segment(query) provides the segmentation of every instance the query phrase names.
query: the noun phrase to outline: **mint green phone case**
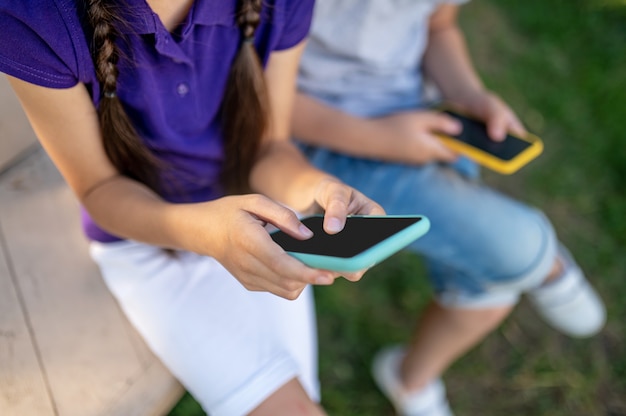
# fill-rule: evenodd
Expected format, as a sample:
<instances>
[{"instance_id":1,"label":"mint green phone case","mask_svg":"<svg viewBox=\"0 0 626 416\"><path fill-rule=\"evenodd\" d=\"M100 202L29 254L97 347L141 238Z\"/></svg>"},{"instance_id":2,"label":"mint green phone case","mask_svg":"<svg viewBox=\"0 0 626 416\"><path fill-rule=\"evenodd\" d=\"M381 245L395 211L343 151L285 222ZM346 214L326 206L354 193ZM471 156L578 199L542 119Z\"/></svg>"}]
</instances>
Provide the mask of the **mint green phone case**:
<instances>
[{"instance_id":1,"label":"mint green phone case","mask_svg":"<svg viewBox=\"0 0 626 416\"><path fill-rule=\"evenodd\" d=\"M354 216L352 217L371 218L421 218L421 220L406 227L359 253L351 257L338 257L327 255L312 254L299 252L288 251L286 252L311 267L327 270L342 272L352 272L362 270L374 266L407 246L428 232L430 225L428 218L420 215L395 215L391 216Z\"/></svg>"}]
</instances>

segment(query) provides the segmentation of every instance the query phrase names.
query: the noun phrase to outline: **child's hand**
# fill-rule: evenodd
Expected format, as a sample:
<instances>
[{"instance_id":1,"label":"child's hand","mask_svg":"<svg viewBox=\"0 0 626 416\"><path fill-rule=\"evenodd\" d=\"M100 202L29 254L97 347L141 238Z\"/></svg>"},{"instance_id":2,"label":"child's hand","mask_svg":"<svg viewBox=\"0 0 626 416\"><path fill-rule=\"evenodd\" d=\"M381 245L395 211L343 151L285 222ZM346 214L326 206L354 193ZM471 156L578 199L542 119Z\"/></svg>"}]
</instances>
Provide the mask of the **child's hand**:
<instances>
[{"instance_id":1,"label":"child's hand","mask_svg":"<svg viewBox=\"0 0 626 416\"><path fill-rule=\"evenodd\" d=\"M355 189L345 184L334 178L329 176L319 182L316 188L314 197L317 208L312 210L320 211L325 211L324 222L324 230L330 234L336 234L344 228L347 215L353 214L370 215L384 215L385 213L382 207Z\"/></svg>"},{"instance_id":2,"label":"child's hand","mask_svg":"<svg viewBox=\"0 0 626 416\"><path fill-rule=\"evenodd\" d=\"M526 130L512 109L496 95L489 91L482 91L465 97L461 99L452 100L450 103L461 110L485 122L489 136L495 141L499 141L503 140L508 132L512 133L519 136L526 136Z\"/></svg>"},{"instance_id":3,"label":"child's hand","mask_svg":"<svg viewBox=\"0 0 626 416\"><path fill-rule=\"evenodd\" d=\"M415 164L423 164L431 162L453 162L457 159L457 155L443 144L436 134L439 133L453 135L460 133L462 126L458 121L448 115L433 111L407 111L378 118L374 120L382 129L384 136L380 140L385 140L387 144L395 149L393 159L397 162Z\"/></svg>"},{"instance_id":4,"label":"child's hand","mask_svg":"<svg viewBox=\"0 0 626 416\"><path fill-rule=\"evenodd\" d=\"M299 220L293 211L261 195L252 194L248 195L224 197L207 203L188 205L186 215L195 235L188 235L187 243L196 252L214 257L223 266L249 291L266 291L290 300L296 299L308 284L332 284L337 276L330 272L310 268L288 254L272 240L265 226L270 223L294 237L301 239L311 238L312 233Z\"/></svg>"},{"instance_id":5,"label":"child's hand","mask_svg":"<svg viewBox=\"0 0 626 416\"><path fill-rule=\"evenodd\" d=\"M264 226L269 223L299 239L311 238L311 233L299 220L293 211L261 195L250 195L225 197L211 202L178 206L191 231L177 230L185 235L185 247L201 254L210 255L220 262L246 289L253 291L266 291L290 300L296 299L308 284L331 285L340 274L333 272L310 268L288 254L272 240ZM317 203L329 212L326 218L325 228L330 232L336 232L343 227L347 213L374 214L384 214L382 208L351 188L339 182L328 180L318 186ZM359 280L365 271L345 276L352 280Z\"/></svg>"},{"instance_id":6,"label":"child's hand","mask_svg":"<svg viewBox=\"0 0 626 416\"><path fill-rule=\"evenodd\" d=\"M351 214L372 215L384 215L385 212L382 207L355 189L331 177L320 181L317 187L315 195L316 204L325 212L324 219L324 230L330 234L335 234L344 228L347 215ZM341 274L344 278L353 282L359 281L366 271L366 269L361 271ZM333 276L337 277L340 275L336 274Z\"/></svg>"}]
</instances>

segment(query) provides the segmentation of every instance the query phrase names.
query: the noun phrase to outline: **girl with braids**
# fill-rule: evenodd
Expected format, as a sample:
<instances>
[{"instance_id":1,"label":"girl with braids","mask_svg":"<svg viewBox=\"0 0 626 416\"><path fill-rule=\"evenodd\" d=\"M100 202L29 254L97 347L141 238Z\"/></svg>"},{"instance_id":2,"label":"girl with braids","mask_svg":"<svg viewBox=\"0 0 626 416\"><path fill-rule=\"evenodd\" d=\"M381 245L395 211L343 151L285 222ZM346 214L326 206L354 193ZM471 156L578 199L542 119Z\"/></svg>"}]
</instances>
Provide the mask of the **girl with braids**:
<instances>
[{"instance_id":1,"label":"girl with braids","mask_svg":"<svg viewBox=\"0 0 626 416\"><path fill-rule=\"evenodd\" d=\"M34 0L4 2L0 7L0 71L7 74L40 141L82 204L84 229L91 242L91 252L107 284L129 318L153 350L211 415L273 415L322 414L316 370L316 339L311 284L331 285L338 274L306 267L272 242L265 227L269 223L302 240L312 236L293 212L325 211L324 227L329 234L342 230L347 213L382 214L380 206L329 175L311 167L290 141L288 129L298 61L312 13L312 0L146 0ZM363 272L346 277L358 281Z\"/></svg>"}]
</instances>

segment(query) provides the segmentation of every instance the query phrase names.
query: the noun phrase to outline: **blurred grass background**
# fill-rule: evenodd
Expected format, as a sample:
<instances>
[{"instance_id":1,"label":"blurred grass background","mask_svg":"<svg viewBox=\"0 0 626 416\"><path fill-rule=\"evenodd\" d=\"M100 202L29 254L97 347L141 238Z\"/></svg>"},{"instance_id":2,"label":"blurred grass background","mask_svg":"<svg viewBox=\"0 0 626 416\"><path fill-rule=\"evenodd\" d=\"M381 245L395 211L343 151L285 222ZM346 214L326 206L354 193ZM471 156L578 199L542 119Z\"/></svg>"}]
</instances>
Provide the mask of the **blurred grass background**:
<instances>
[{"instance_id":1,"label":"blurred grass background","mask_svg":"<svg viewBox=\"0 0 626 416\"><path fill-rule=\"evenodd\" d=\"M605 330L590 340L572 340L549 329L523 301L509 319L496 331L456 363L444 376L452 406L457 415L610 416L626 415L626 152L626 0L475 0L463 7L460 18L476 65L486 84L509 102L531 130L543 138L547 146L543 155L515 176L501 177L485 171L486 182L543 209L552 220L563 242L569 247L608 304L609 320ZM333 286L316 288L320 344L320 373L323 403L330 415L393 415L393 410L374 385L369 372L372 355L382 346L407 340L417 315L431 296L420 259L403 252L370 271L359 284L339 282ZM188 394L172 411L169 416L199 416L205 414Z\"/></svg>"}]
</instances>

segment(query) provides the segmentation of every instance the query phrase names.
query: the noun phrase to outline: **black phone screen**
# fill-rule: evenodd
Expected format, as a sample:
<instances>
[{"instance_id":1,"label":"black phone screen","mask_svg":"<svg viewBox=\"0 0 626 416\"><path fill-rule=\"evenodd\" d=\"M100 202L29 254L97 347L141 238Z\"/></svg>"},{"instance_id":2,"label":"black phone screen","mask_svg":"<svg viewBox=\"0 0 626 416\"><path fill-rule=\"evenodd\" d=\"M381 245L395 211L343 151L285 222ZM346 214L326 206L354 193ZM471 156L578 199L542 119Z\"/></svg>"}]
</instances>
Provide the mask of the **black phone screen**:
<instances>
[{"instance_id":1,"label":"black phone screen","mask_svg":"<svg viewBox=\"0 0 626 416\"><path fill-rule=\"evenodd\" d=\"M317 216L303 219L302 221L315 235L307 240L298 240L280 231L271 234L272 239L286 251L346 258L350 258L368 249L376 244L411 225L421 221L421 217L347 217L346 224L341 232L331 235L326 233L323 229L323 217Z\"/></svg>"},{"instance_id":2,"label":"black phone screen","mask_svg":"<svg viewBox=\"0 0 626 416\"><path fill-rule=\"evenodd\" d=\"M531 145L531 143L508 134L502 142L493 141L489 136L485 124L479 121L472 119L451 111L446 110L445 113L459 120L463 124L462 132L458 135L454 136L456 139L489 153L503 160L508 161L512 159Z\"/></svg>"}]
</instances>

